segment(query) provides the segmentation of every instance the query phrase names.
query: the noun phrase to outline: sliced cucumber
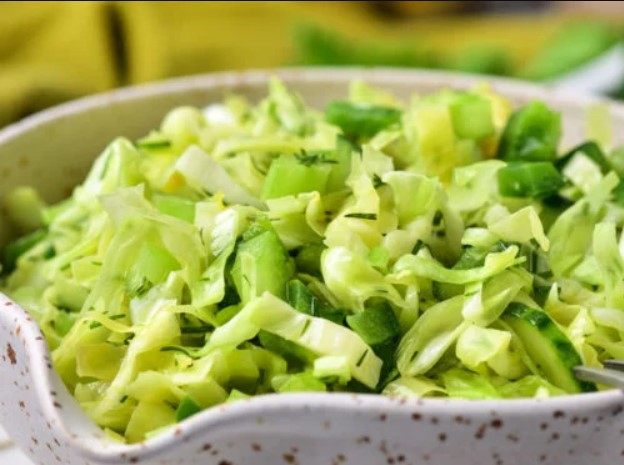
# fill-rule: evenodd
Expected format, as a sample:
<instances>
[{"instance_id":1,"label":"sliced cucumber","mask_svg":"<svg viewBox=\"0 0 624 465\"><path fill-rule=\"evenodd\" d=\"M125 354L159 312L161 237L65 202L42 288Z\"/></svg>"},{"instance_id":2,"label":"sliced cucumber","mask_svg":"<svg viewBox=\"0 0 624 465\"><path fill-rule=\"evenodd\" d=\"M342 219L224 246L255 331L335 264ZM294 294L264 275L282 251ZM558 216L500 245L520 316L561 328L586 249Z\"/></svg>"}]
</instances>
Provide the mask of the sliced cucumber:
<instances>
[{"instance_id":1,"label":"sliced cucumber","mask_svg":"<svg viewBox=\"0 0 624 465\"><path fill-rule=\"evenodd\" d=\"M263 200L272 199L307 192L317 191L321 194L325 193L327 183L332 169L332 165L338 163L325 154L312 153L299 155L285 154L273 161L267 174L261 196Z\"/></svg>"},{"instance_id":2,"label":"sliced cucumber","mask_svg":"<svg viewBox=\"0 0 624 465\"><path fill-rule=\"evenodd\" d=\"M491 103L485 98L475 94L467 93L462 93L457 95L450 104L449 108L454 129L456 135L462 138L472 139L477 141L494 134L495 130L493 119Z\"/></svg>"},{"instance_id":3,"label":"sliced cucumber","mask_svg":"<svg viewBox=\"0 0 624 465\"><path fill-rule=\"evenodd\" d=\"M267 291L280 298L286 298L287 283L293 277L294 265L282 243L276 233L272 230L268 230L240 243L238 247L235 260L231 270L231 277L243 304Z\"/></svg>"},{"instance_id":4,"label":"sliced cucumber","mask_svg":"<svg viewBox=\"0 0 624 465\"><path fill-rule=\"evenodd\" d=\"M519 337L526 351L550 383L564 390L569 393L590 392L598 390L593 383L581 381L575 378L573 368L578 365L582 365L582 359L568 338L557 326L544 311L515 302L507 307L502 318Z\"/></svg>"}]
</instances>

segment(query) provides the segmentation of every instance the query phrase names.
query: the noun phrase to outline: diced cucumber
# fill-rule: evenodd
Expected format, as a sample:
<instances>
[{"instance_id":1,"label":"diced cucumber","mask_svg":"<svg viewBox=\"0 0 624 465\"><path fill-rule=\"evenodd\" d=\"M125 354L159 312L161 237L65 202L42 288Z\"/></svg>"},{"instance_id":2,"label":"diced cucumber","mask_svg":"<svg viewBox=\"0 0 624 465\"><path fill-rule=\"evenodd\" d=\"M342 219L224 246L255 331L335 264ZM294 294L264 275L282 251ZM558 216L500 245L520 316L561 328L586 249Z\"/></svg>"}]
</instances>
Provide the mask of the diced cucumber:
<instances>
[{"instance_id":1,"label":"diced cucumber","mask_svg":"<svg viewBox=\"0 0 624 465\"><path fill-rule=\"evenodd\" d=\"M551 110L543 102L534 101L514 112L509 119L502 135L498 149L497 157L509 161L554 161L557 154L558 143L561 135L561 115L557 112Z\"/></svg>"},{"instance_id":2,"label":"diced cucumber","mask_svg":"<svg viewBox=\"0 0 624 465\"><path fill-rule=\"evenodd\" d=\"M323 318L338 324L343 324L345 320L346 314L344 309L334 308L314 295L300 280L295 279L288 282L287 295L287 301L292 307L301 312L311 316Z\"/></svg>"},{"instance_id":3,"label":"diced cucumber","mask_svg":"<svg viewBox=\"0 0 624 465\"><path fill-rule=\"evenodd\" d=\"M298 280L292 280L288 283L287 290L287 296L288 302L292 307L301 312L313 316L318 316L318 309L316 309L317 300L304 284Z\"/></svg>"},{"instance_id":4,"label":"diced cucumber","mask_svg":"<svg viewBox=\"0 0 624 465\"><path fill-rule=\"evenodd\" d=\"M325 319L333 322L337 324L343 325L347 314L345 309L339 308L334 308L321 302L321 304L319 307L319 314L318 316Z\"/></svg>"},{"instance_id":5,"label":"diced cucumber","mask_svg":"<svg viewBox=\"0 0 624 465\"><path fill-rule=\"evenodd\" d=\"M267 291L277 297L285 298L287 283L293 277L294 268L291 259L276 233L270 229L246 241L242 242L238 247L236 258L231 270L231 276L243 304Z\"/></svg>"},{"instance_id":6,"label":"diced cucumber","mask_svg":"<svg viewBox=\"0 0 624 465\"><path fill-rule=\"evenodd\" d=\"M352 315L346 316L346 322L373 350L376 356L380 358L383 362L379 380L376 390L379 391L389 382L396 373L392 373L396 370L395 354L400 334L400 325L392 309L388 303L383 301L367 306L362 312Z\"/></svg>"},{"instance_id":7,"label":"diced cucumber","mask_svg":"<svg viewBox=\"0 0 624 465\"><path fill-rule=\"evenodd\" d=\"M332 166L335 162L324 155L312 154L294 155L290 154L284 154L272 162L266 177L261 196L263 200L277 198L307 192L317 191L324 194Z\"/></svg>"},{"instance_id":8,"label":"diced cucumber","mask_svg":"<svg viewBox=\"0 0 624 465\"><path fill-rule=\"evenodd\" d=\"M480 140L495 133L491 103L486 99L480 96L473 94L465 93L459 95L449 106L454 129L457 137L475 140Z\"/></svg>"},{"instance_id":9,"label":"diced cucumber","mask_svg":"<svg viewBox=\"0 0 624 465\"><path fill-rule=\"evenodd\" d=\"M322 244L315 244L313 243L304 245L296 256L295 261L298 271L312 275L320 276L321 273L320 268L321 253L327 248Z\"/></svg>"},{"instance_id":10,"label":"diced cucumber","mask_svg":"<svg viewBox=\"0 0 624 465\"><path fill-rule=\"evenodd\" d=\"M362 312L352 315L346 317L347 323L366 343L374 348L378 345L388 342L400 334L400 327L392 308L385 302L379 305L367 306Z\"/></svg>"},{"instance_id":11,"label":"diced cucumber","mask_svg":"<svg viewBox=\"0 0 624 465\"><path fill-rule=\"evenodd\" d=\"M565 186L565 180L551 162L513 162L502 168L497 173L499 194L506 197L524 197L543 198L556 194L561 188Z\"/></svg>"},{"instance_id":12,"label":"diced cucumber","mask_svg":"<svg viewBox=\"0 0 624 465\"><path fill-rule=\"evenodd\" d=\"M581 381L575 378L573 368L583 363L581 358L570 341L545 312L519 303L511 303L505 311L502 318L519 337L526 351L546 377L549 382L569 393L588 392L596 391L596 386L592 383Z\"/></svg>"},{"instance_id":13,"label":"diced cucumber","mask_svg":"<svg viewBox=\"0 0 624 465\"><path fill-rule=\"evenodd\" d=\"M316 357L315 354L293 342L285 339L277 335L261 330L258 335L259 340L263 347L283 357L290 365L299 364L312 363Z\"/></svg>"}]
</instances>

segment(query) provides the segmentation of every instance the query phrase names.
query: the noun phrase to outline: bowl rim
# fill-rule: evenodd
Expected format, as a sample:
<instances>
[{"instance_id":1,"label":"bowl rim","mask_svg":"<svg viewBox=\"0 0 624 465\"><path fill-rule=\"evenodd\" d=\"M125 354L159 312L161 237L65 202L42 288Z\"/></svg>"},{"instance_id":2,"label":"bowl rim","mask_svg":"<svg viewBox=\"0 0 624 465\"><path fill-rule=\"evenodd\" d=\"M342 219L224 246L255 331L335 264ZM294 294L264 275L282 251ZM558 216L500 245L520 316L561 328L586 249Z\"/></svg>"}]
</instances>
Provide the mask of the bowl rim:
<instances>
[{"instance_id":1,"label":"bowl rim","mask_svg":"<svg viewBox=\"0 0 624 465\"><path fill-rule=\"evenodd\" d=\"M492 85L497 91L505 95L529 95L535 99L558 100L585 105L596 103L607 103L613 112L624 114L624 103L606 97L572 91L566 88L559 88L548 83L539 84L513 78L457 72L385 67L347 67L288 67L215 72L174 78L126 86L82 97L42 110L10 124L0 129L0 146L28 131L33 130L50 121L85 112L103 105L144 99L157 95L182 93L192 89L200 90L207 87L220 87L235 88L242 85L256 85L264 83L272 76L277 76L285 82L316 82L320 81L346 83L356 79L363 79L370 83L382 82L387 84L412 80L431 83L440 82L440 87L469 87L485 83Z\"/></svg>"},{"instance_id":2,"label":"bowl rim","mask_svg":"<svg viewBox=\"0 0 624 465\"><path fill-rule=\"evenodd\" d=\"M48 364L50 352L38 326L21 307L0 293L0 305L12 305L15 312L0 312L0 319L12 327L22 325L22 335L29 349L28 362L35 384L34 389L41 404L44 416L52 421L64 436L66 441L84 457L104 463L119 463L120 453L134 456L142 460L150 458L182 441L186 441L226 424L244 422L254 415L282 414L286 410L294 412L303 411L311 406L316 410L348 412L363 408L400 415L411 414L416 409L431 414L449 415L459 410L476 416L495 409L501 412L521 416L530 416L536 407L563 408L573 405L589 409L600 406L618 406L624 403L623 391L615 389L601 392L570 395L546 399L532 399L478 400L428 398L413 400L398 399L372 394L329 393L321 394L271 394L254 397L247 401L224 404L208 409L144 442L127 445L103 439L107 444L106 448L94 447L85 438L71 434L50 393L56 373ZM609 103L612 112L624 119L624 105L604 98L587 95L575 95L566 90L560 90L512 79L470 74L423 70L412 70L388 68L335 67L331 68L284 68L212 73L179 78L122 88L74 100L37 113L0 130L0 146L56 120L83 113L105 105L145 99L158 95L182 93L190 89L225 88L236 90L241 85L264 85L271 76L278 76L287 84L293 82L329 82L346 84L355 79L363 79L371 84L388 85L394 82L439 83L440 87L469 87L486 82L501 94L574 103L581 106L597 103Z\"/></svg>"}]
</instances>

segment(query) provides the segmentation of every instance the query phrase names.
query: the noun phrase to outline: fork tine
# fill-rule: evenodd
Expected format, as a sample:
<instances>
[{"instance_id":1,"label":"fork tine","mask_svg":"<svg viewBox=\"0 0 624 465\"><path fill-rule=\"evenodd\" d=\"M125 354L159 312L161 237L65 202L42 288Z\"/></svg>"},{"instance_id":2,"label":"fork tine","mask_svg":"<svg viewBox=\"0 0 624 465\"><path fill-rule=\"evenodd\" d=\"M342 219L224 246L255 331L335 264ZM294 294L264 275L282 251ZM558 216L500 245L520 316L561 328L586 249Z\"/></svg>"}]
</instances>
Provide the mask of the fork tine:
<instances>
[{"instance_id":1,"label":"fork tine","mask_svg":"<svg viewBox=\"0 0 624 465\"><path fill-rule=\"evenodd\" d=\"M584 366L578 366L573 369L577 378L584 381L588 381L624 389L624 373L620 371L605 368L603 369L586 367Z\"/></svg>"},{"instance_id":2,"label":"fork tine","mask_svg":"<svg viewBox=\"0 0 624 465\"><path fill-rule=\"evenodd\" d=\"M604 363L604 367L610 369L624 372L624 360L606 360Z\"/></svg>"}]
</instances>

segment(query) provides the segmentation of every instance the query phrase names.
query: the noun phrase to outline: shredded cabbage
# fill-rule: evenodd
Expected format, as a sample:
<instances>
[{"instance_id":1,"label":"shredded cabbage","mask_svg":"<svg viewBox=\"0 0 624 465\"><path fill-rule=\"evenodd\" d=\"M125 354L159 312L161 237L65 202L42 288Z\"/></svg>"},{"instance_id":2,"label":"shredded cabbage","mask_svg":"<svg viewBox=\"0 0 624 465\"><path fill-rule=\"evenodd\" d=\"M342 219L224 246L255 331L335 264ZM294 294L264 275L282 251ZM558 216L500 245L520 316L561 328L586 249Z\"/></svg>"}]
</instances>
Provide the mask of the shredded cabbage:
<instances>
[{"instance_id":1,"label":"shredded cabbage","mask_svg":"<svg viewBox=\"0 0 624 465\"><path fill-rule=\"evenodd\" d=\"M418 96L405 105L387 91L355 81L346 99L328 106L326 113L312 108L277 79L272 79L265 99L254 106L236 95L203 109L183 107L170 111L161 126L139 140L115 139L95 161L84 182L62 203L46 206L32 187L20 187L6 200L14 232L29 233L4 247L2 290L33 314L49 342L56 370L82 407L110 436L132 443L149 438L205 408L268 392L375 392L390 396L484 398L549 397L576 391L563 387L536 361L532 342L550 348L548 331L533 325L533 342L505 315L510 304L527 306L552 323L562 356L597 367L608 357L624 358L624 225L617 160L601 157L599 163L575 152L552 158L561 132L559 115L538 102L512 113L508 100L486 88ZM523 176L522 182L497 174L507 167Z\"/></svg>"}]
</instances>

